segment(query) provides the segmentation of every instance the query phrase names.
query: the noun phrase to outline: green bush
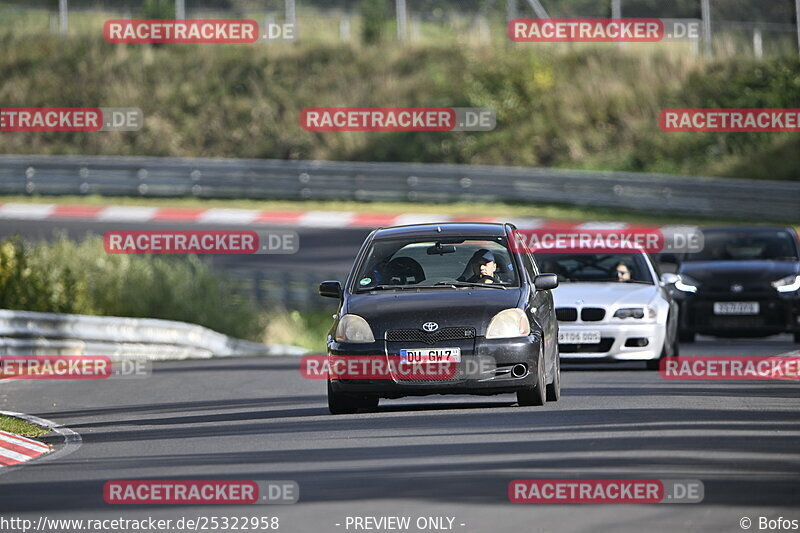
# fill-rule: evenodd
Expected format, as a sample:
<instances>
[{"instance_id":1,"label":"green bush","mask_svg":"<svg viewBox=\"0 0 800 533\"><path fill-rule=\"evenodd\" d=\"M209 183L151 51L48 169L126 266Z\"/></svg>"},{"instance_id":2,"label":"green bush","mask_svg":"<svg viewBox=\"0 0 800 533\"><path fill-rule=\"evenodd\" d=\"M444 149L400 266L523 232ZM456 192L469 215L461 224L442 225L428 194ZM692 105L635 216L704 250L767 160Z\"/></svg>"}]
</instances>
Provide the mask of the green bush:
<instances>
[{"instance_id":1,"label":"green bush","mask_svg":"<svg viewBox=\"0 0 800 533\"><path fill-rule=\"evenodd\" d=\"M3 134L0 153L222 157L461 163L639 171L796 180L800 166L800 136L793 133L663 133L657 125L661 109L673 107L795 107L800 98L800 63L796 57L770 57L760 62L740 56L709 62L670 42L671 48L525 45L467 47L457 43L397 45L391 38L371 46L300 41L295 44L215 46L146 46L109 44L90 34L63 40L56 36L0 32L0 101L6 106L84 106L94 101L109 106L142 108L145 127L135 132L22 132ZM324 106L411 106L484 107L496 110L498 127L492 132L314 132L301 129L299 117L302 108Z\"/></svg>"},{"instance_id":2,"label":"green bush","mask_svg":"<svg viewBox=\"0 0 800 533\"><path fill-rule=\"evenodd\" d=\"M176 13L174 0L146 0L142 7L142 18L147 19L174 19Z\"/></svg>"},{"instance_id":3,"label":"green bush","mask_svg":"<svg viewBox=\"0 0 800 533\"><path fill-rule=\"evenodd\" d=\"M383 36L387 21L387 9L386 0L361 0L360 8L362 19L362 41L366 44L371 45L379 43Z\"/></svg>"},{"instance_id":4,"label":"green bush","mask_svg":"<svg viewBox=\"0 0 800 533\"><path fill-rule=\"evenodd\" d=\"M195 256L181 257L164 256L112 255L105 252L100 238L89 238L79 243L61 237L52 242L31 244L15 238L0 242L0 308L46 312L170 319L199 324L235 337L261 340L263 326L260 314L246 297L235 292L233 284Z\"/></svg>"}]
</instances>

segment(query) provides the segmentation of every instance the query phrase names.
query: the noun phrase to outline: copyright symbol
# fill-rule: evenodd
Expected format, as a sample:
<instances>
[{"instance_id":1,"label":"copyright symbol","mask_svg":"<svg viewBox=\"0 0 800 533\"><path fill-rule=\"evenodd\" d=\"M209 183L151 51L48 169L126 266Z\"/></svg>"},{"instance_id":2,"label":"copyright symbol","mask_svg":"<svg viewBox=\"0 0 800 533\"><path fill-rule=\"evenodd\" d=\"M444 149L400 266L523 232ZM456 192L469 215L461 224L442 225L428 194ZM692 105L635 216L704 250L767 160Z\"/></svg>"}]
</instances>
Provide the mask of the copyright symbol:
<instances>
[{"instance_id":1,"label":"copyright symbol","mask_svg":"<svg viewBox=\"0 0 800 533\"><path fill-rule=\"evenodd\" d=\"M742 517L739 522L741 529L748 530L751 526L751 521L752 520L747 517Z\"/></svg>"}]
</instances>

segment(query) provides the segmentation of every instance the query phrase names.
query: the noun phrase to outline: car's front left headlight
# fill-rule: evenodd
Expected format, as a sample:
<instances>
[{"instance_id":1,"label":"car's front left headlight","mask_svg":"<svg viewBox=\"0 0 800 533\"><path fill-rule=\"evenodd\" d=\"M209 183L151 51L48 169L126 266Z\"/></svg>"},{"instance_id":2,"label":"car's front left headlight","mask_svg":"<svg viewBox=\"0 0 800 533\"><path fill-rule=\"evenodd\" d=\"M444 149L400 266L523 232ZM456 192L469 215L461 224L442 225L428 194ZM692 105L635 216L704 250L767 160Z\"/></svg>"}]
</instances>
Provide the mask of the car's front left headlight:
<instances>
[{"instance_id":1,"label":"car's front left headlight","mask_svg":"<svg viewBox=\"0 0 800 533\"><path fill-rule=\"evenodd\" d=\"M627 319L627 318L642 319L646 317L650 319L656 318L658 309L652 305L645 307L630 307L618 309L614 314L614 318Z\"/></svg>"},{"instance_id":2,"label":"car's front left headlight","mask_svg":"<svg viewBox=\"0 0 800 533\"><path fill-rule=\"evenodd\" d=\"M499 312L491 320L486 332L486 339L522 337L530 334L530 324L524 312L518 308L510 308Z\"/></svg>"},{"instance_id":3,"label":"car's front left headlight","mask_svg":"<svg viewBox=\"0 0 800 533\"><path fill-rule=\"evenodd\" d=\"M627 319L627 318L642 319L645 315L644 308L640 307L630 307L628 308L621 308L617 310L614 314L614 318Z\"/></svg>"},{"instance_id":4,"label":"car's front left headlight","mask_svg":"<svg viewBox=\"0 0 800 533\"><path fill-rule=\"evenodd\" d=\"M791 275L773 282L771 284L778 292L785 293L794 292L800 290L800 275Z\"/></svg>"},{"instance_id":5,"label":"car's front left headlight","mask_svg":"<svg viewBox=\"0 0 800 533\"><path fill-rule=\"evenodd\" d=\"M338 342L355 343L371 343L375 341L371 328L365 319L359 315L351 314L345 314L340 320L336 328L335 339Z\"/></svg>"}]
</instances>

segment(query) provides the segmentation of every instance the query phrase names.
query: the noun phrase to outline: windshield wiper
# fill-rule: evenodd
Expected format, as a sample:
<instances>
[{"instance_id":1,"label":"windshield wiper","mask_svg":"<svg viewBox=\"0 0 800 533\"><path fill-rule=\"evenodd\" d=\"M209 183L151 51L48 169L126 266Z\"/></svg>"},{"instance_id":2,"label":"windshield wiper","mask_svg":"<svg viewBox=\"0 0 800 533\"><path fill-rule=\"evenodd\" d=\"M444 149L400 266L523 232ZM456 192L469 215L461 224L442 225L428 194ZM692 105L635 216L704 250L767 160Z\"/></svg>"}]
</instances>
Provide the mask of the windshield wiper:
<instances>
[{"instance_id":1,"label":"windshield wiper","mask_svg":"<svg viewBox=\"0 0 800 533\"><path fill-rule=\"evenodd\" d=\"M468 282L464 282L460 281L450 282L443 281L435 283L435 286L450 286L455 288L462 287L480 287L495 288L499 289L506 290L505 286L501 284L488 283Z\"/></svg>"}]
</instances>

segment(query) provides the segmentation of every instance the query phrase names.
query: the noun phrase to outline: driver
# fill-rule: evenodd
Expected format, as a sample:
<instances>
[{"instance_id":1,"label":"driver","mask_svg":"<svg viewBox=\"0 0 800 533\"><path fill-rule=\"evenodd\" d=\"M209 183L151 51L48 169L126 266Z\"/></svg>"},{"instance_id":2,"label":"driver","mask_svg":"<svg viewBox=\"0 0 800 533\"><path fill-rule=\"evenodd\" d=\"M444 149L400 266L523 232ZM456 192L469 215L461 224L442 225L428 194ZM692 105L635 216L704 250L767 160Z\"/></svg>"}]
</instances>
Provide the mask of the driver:
<instances>
[{"instance_id":1,"label":"driver","mask_svg":"<svg viewBox=\"0 0 800 533\"><path fill-rule=\"evenodd\" d=\"M625 263L621 262L615 266L616 274L616 278L618 282L631 282L631 272L628 266Z\"/></svg>"},{"instance_id":2,"label":"driver","mask_svg":"<svg viewBox=\"0 0 800 533\"><path fill-rule=\"evenodd\" d=\"M495 276L497 265L494 254L490 251L486 249L481 249L474 253L470 259L468 265L469 270L473 274L468 278L463 281L473 283L502 283L502 280Z\"/></svg>"}]
</instances>

